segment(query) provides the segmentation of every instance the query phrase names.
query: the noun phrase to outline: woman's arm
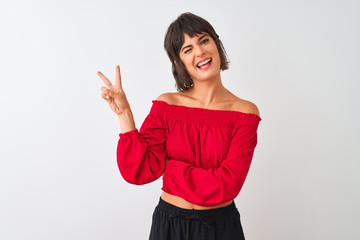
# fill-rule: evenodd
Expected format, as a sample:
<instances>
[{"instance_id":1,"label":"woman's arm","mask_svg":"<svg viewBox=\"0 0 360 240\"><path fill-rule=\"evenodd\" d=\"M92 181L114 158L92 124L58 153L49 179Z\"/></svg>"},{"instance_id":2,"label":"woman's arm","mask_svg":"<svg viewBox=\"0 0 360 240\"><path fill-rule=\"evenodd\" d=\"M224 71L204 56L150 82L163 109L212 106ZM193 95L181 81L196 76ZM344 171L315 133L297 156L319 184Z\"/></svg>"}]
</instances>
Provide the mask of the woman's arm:
<instances>
[{"instance_id":1,"label":"woman's arm","mask_svg":"<svg viewBox=\"0 0 360 240\"><path fill-rule=\"evenodd\" d=\"M150 112L145 119L139 130L135 128L135 129L124 133L120 133L117 150L117 161L120 172L122 176L127 182L138 185L149 183L161 177L165 169L166 149L166 125L165 120L160 110L157 105L152 105Z\"/></svg>"},{"instance_id":2,"label":"woman's arm","mask_svg":"<svg viewBox=\"0 0 360 240\"><path fill-rule=\"evenodd\" d=\"M180 160L169 159L163 178L164 181L163 190L171 194L181 197L194 204L202 206L213 206L233 199L239 194L249 170L255 148L257 144L257 125L251 126L242 125L238 127L233 135L227 155L218 168L214 168L204 169Z\"/></svg>"},{"instance_id":3,"label":"woman's arm","mask_svg":"<svg viewBox=\"0 0 360 240\"><path fill-rule=\"evenodd\" d=\"M129 110L125 110L121 115L117 115L120 122L121 133L124 133L135 129L136 128L133 116L131 109L127 109Z\"/></svg>"}]
</instances>

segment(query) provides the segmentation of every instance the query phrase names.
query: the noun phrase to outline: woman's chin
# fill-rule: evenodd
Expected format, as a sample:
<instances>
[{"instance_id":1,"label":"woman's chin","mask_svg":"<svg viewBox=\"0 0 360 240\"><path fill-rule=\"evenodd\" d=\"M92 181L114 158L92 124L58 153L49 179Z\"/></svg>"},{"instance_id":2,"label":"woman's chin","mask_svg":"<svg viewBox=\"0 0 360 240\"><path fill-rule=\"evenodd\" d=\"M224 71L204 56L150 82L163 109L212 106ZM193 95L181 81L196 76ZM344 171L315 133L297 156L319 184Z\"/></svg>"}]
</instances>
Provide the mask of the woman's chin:
<instances>
[{"instance_id":1,"label":"woman's chin","mask_svg":"<svg viewBox=\"0 0 360 240\"><path fill-rule=\"evenodd\" d=\"M197 75L193 77L193 79L195 78L196 80L201 81L211 80L220 76L220 71L216 71L218 72L211 70L213 71L208 70L210 71L199 72L201 73L195 74Z\"/></svg>"}]
</instances>

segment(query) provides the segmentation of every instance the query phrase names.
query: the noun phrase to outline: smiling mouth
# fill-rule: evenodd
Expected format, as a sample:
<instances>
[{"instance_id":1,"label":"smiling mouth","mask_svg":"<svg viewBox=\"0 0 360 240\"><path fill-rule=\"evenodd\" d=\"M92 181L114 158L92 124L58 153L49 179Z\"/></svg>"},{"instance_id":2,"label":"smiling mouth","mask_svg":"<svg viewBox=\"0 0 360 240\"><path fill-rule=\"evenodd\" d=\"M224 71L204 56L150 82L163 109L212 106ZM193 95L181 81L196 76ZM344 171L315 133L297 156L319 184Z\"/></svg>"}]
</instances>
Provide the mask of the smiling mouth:
<instances>
[{"instance_id":1,"label":"smiling mouth","mask_svg":"<svg viewBox=\"0 0 360 240\"><path fill-rule=\"evenodd\" d=\"M198 66L197 64L197 68L202 69L207 69L210 65L212 61L211 57L210 59L208 59L200 63L199 64Z\"/></svg>"}]
</instances>

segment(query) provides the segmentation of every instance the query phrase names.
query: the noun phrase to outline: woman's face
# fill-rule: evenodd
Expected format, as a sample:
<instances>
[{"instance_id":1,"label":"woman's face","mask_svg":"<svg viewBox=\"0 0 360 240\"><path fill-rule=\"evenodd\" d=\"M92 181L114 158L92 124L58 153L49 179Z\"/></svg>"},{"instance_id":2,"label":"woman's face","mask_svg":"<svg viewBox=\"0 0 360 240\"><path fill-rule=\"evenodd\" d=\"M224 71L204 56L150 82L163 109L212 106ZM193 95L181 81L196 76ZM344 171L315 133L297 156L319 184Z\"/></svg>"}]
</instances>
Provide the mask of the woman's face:
<instances>
[{"instance_id":1,"label":"woman's face","mask_svg":"<svg viewBox=\"0 0 360 240\"><path fill-rule=\"evenodd\" d=\"M220 68L221 62L219 53L217 49L215 41L210 37L211 36L204 32L198 35L194 35L191 39L190 35L184 34L184 43L180 50L179 56L181 60L185 66L188 73L193 80L206 80L211 79L217 76L220 72Z\"/></svg>"}]
</instances>

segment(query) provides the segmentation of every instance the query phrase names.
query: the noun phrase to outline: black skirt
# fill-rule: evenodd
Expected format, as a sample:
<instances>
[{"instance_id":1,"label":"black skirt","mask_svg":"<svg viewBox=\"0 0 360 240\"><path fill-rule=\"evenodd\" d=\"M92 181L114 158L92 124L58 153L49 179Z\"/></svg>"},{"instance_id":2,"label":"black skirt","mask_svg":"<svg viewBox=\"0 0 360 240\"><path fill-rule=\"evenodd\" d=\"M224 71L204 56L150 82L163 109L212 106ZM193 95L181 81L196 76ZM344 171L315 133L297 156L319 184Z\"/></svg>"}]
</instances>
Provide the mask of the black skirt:
<instances>
[{"instance_id":1,"label":"black skirt","mask_svg":"<svg viewBox=\"0 0 360 240\"><path fill-rule=\"evenodd\" d=\"M154 211L152 218L152 222L149 240L231 240L244 240L245 238L240 219L240 215L234 201L230 205L219 208L206 210L184 209L171 204L165 201L160 197L159 202Z\"/></svg>"}]
</instances>

